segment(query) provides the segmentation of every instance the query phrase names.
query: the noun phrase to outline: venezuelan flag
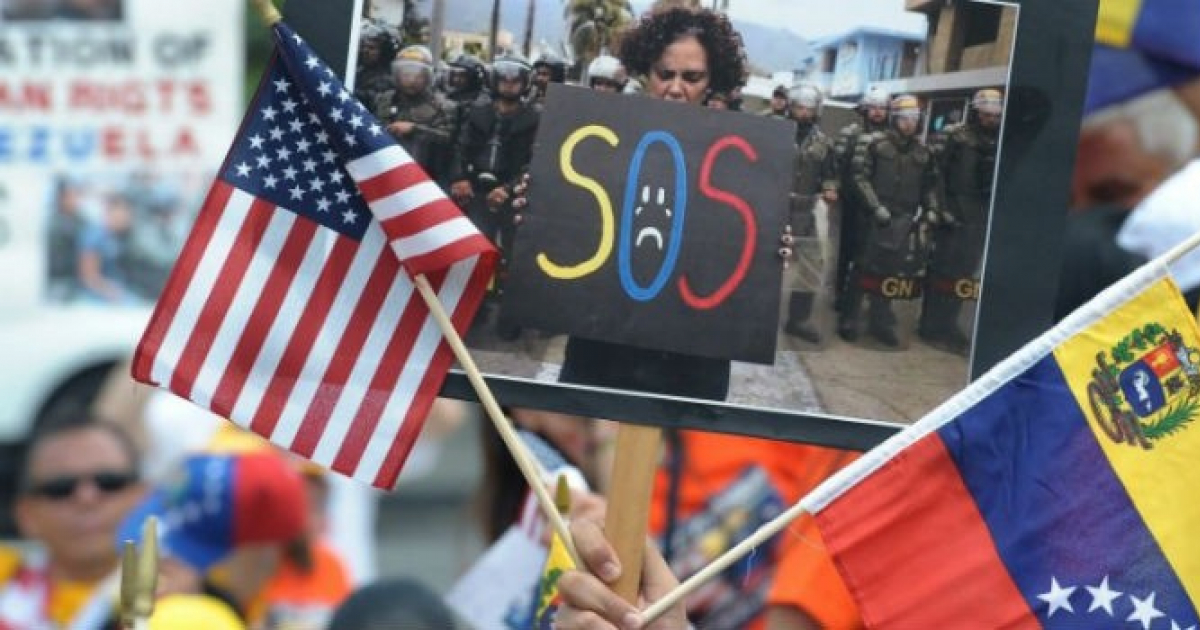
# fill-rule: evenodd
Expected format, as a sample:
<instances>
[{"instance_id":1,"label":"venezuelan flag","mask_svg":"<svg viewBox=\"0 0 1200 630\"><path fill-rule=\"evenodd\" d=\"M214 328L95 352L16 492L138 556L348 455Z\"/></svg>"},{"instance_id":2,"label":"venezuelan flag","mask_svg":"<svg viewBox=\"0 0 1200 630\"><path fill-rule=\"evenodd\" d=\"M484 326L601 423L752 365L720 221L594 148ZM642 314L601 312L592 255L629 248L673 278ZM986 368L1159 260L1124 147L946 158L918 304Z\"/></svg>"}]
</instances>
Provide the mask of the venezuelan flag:
<instances>
[{"instance_id":1,"label":"venezuelan flag","mask_svg":"<svg viewBox=\"0 0 1200 630\"><path fill-rule=\"evenodd\" d=\"M558 581L566 571L574 568L574 564L561 538L555 533L552 538L547 560L537 587L536 608L534 619L534 627L540 629L548 629L553 627L553 616L561 602L561 598L558 591Z\"/></svg>"},{"instance_id":2,"label":"venezuelan flag","mask_svg":"<svg viewBox=\"0 0 1200 630\"><path fill-rule=\"evenodd\" d=\"M1085 111L1091 111L1157 89L1174 85L1200 75L1200 3L1196 0L1101 0L1098 17Z\"/></svg>"},{"instance_id":3,"label":"venezuelan flag","mask_svg":"<svg viewBox=\"0 0 1200 630\"><path fill-rule=\"evenodd\" d=\"M867 454L804 499L868 626L910 628L1132 627L1167 629L1197 627L1200 581L1200 330L1163 265L1153 262L1114 287L1001 364L918 423Z\"/></svg>"}]
</instances>

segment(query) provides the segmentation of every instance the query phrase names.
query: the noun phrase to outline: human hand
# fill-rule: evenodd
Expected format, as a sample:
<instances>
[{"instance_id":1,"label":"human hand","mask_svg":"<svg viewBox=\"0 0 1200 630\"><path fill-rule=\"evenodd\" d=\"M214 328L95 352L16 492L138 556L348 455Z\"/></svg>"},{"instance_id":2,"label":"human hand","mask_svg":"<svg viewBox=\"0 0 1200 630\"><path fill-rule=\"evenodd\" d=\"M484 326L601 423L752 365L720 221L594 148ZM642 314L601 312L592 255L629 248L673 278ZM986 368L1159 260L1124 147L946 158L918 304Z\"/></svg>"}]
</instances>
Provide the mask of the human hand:
<instances>
[{"instance_id":1,"label":"human hand","mask_svg":"<svg viewBox=\"0 0 1200 630\"><path fill-rule=\"evenodd\" d=\"M395 136L406 136L412 133L415 125L409 121L398 121L390 124L387 128L390 133Z\"/></svg>"},{"instance_id":2,"label":"human hand","mask_svg":"<svg viewBox=\"0 0 1200 630\"><path fill-rule=\"evenodd\" d=\"M881 226L886 226L890 224L892 217L891 213L883 206L878 206L874 211L874 217L877 224Z\"/></svg>"},{"instance_id":3,"label":"human hand","mask_svg":"<svg viewBox=\"0 0 1200 630\"><path fill-rule=\"evenodd\" d=\"M510 198L510 194L506 187L500 186L491 191L487 197L488 206L493 210L497 210L507 202Z\"/></svg>"},{"instance_id":4,"label":"human hand","mask_svg":"<svg viewBox=\"0 0 1200 630\"><path fill-rule=\"evenodd\" d=\"M567 572L559 580L559 590L563 600L555 618L554 627L559 630L681 630L689 628L683 603L676 605L650 625L644 625L637 608L622 599L610 587L621 575L622 569L615 554L598 525L590 521L575 521L571 528L576 548L585 567ZM647 541L643 559L639 604L644 606L665 596L679 584L654 544Z\"/></svg>"},{"instance_id":5,"label":"human hand","mask_svg":"<svg viewBox=\"0 0 1200 630\"><path fill-rule=\"evenodd\" d=\"M596 523L604 522L606 511L606 499L601 495L590 492L572 489L570 493L570 509L568 515L570 522L581 521L588 521ZM542 532L540 542L549 547L553 533L552 528L545 528ZM556 487L547 486L551 493L555 493Z\"/></svg>"},{"instance_id":6,"label":"human hand","mask_svg":"<svg viewBox=\"0 0 1200 630\"><path fill-rule=\"evenodd\" d=\"M528 203L527 194L530 181L529 173L525 173L517 184L512 188L513 197L511 205L515 210L519 210L525 207ZM519 218L514 217L515 222L519 222Z\"/></svg>"}]
</instances>

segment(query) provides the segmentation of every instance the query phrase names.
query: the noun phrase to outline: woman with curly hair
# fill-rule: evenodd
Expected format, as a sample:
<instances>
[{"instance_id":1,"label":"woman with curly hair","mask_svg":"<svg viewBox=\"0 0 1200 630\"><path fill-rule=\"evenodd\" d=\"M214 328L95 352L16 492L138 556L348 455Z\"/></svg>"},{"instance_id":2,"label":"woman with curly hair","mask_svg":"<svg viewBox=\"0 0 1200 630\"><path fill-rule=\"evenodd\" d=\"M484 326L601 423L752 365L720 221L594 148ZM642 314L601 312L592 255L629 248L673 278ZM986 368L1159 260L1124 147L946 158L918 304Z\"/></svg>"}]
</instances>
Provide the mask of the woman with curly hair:
<instances>
[{"instance_id":1,"label":"woman with curly hair","mask_svg":"<svg viewBox=\"0 0 1200 630\"><path fill-rule=\"evenodd\" d=\"M747 73L747 62L742 39L725 14L705 10L673 7L664 10L648 13L621 40L618 56L629 71L646 78L647 94L656 98L700 104L709 92L730 93L743 84Z\"/></svg>"}]
</instances>

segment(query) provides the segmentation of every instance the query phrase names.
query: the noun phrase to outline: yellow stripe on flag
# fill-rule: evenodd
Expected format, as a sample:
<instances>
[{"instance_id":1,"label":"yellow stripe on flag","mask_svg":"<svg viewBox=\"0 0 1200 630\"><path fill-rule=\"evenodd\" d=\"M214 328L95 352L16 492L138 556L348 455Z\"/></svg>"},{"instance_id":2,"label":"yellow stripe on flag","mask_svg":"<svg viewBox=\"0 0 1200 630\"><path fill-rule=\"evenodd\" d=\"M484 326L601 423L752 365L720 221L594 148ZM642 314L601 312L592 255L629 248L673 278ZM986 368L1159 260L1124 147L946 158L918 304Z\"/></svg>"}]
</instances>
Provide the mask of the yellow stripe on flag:
<instances>
[{"instance_id":1,"label":"yellow stripe on flag","mask_svg":"<svg viewBox=\"0 0 1200 630\"><path fill-rule=\"evenodd\" d=\"M1095 42L1111 46L1124 48L1129 46L1136 23L1144 0L1101 0L1098 14L1095 37Z\"/></svg>"},{"instance_id":2,"label":"yellow stripe on flag","mask_svg":"<svg viewBox=\"0 0 1200 630\"><path fill-rule=\"evenodd\" d=\"M1165 278L1054 351L1056 359L1102 450L1192 601L1200 601L1200 504L1195 498L1200 484L1200 330L1175 284Z\"/></svg>"}]
</instances>

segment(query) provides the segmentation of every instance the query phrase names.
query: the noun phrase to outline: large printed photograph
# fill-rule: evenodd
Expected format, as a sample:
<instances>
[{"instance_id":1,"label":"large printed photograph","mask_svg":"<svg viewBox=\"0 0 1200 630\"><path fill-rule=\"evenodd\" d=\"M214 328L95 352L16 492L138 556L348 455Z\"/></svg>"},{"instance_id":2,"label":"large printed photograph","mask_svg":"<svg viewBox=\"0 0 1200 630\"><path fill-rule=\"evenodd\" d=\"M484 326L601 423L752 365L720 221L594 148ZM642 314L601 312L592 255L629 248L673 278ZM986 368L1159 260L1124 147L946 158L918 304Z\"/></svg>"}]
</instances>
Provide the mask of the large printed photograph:
<instances>
[{"instance_id":1,"label":"large printed photograph","mask_svg":"<svg viewBox=\"0 0 1200 630\"><path fill-rule=\"evenodd\" d=\"M1023 3L872 0L830 10L824 2L752 0L718 3L719 24L686 24L699 56L652 44L644 16L671 3L561 2L434 3L379 0L363 4L347 44L348 72L357 95L503 252L503 265L466 341L504 402L617 419L774 435L787 418L849 420L883 433L925 414L1049 320L1055 274L1011 276L1016 243L994 240L1036 210L1005 210L1005 160L1051 160L1042 132L1068 133L1081 94L1070 94L1058 111L1046 109L1064 91L1082 87L1028 74L1041 88L1013 96L1014 61L1044 42L1090 38L1085 22L1033 23ZM1066 171L1026 226L1054 238L1059 210L1049 206L1066 192ZM1019 306L1027 318L990 330L981 323L994 295L992 312ZM465 380L452 374L445 392L470 398ZM1012 198L1026 195L1028 183L1010 182ZM1082 73L1083 57L1061 60Z\"/></svg>"}]
</instances>

